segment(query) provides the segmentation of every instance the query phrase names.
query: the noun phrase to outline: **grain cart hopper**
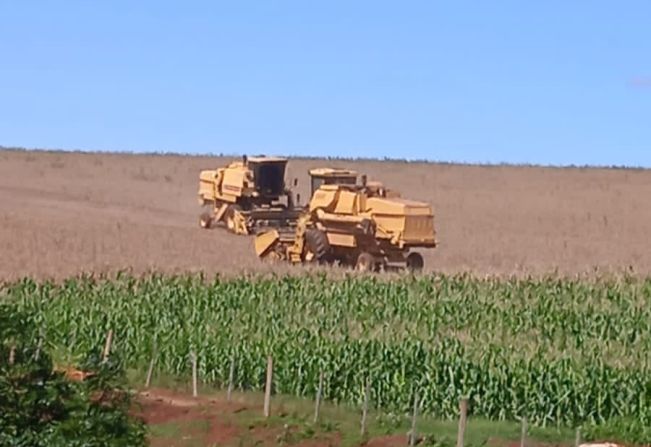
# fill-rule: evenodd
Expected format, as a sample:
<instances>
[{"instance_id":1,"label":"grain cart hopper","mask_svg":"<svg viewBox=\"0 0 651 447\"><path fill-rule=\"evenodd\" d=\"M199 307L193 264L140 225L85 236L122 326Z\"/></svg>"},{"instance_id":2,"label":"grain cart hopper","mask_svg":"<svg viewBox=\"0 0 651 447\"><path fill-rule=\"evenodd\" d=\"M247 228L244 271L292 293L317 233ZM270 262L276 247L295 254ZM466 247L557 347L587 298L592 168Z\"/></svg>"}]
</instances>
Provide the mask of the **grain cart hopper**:
<instances>
[{"instance_id":1,"label":"grain cart hopper","mask_svg":"<svg viewBox=\"0 0 651 447\"><path fill-rule=\"evenodd\" d=\"M352 266L361 271L371 271L380 269L403 268L415 271L423 269L423 258L413 248L432 248L436 246L433 212L430 204L403 199L398 193L386 189L379 182L366 182L364 175L361 184L327 183L313 180L314 190L309 205L298 219L296 227L292 229L275 229L259 233L255 239L255 251L260 258L286 260L292 263L314 262L319 263L336 263ZM325 171L316 170L311 172L317 177Z\"/></svg>"},{"instance_id":2,"label":"grain cart hopper","mask_svg":"<svg viewBox=\"0 0 651 447\"><path fill-rule=\"evenodd\" d=\"M214 170L200 171L199 202L203 209L199 223L202 228L209 228L216 223L224 223L229 231L238 234L251 234L255 228L282 227L295 223L301 211L295 209L291 192L285 185L286 158L260 156L260 157L243 157L242 161L232 163L225 167Z\"/></svg>"}]
</instances>

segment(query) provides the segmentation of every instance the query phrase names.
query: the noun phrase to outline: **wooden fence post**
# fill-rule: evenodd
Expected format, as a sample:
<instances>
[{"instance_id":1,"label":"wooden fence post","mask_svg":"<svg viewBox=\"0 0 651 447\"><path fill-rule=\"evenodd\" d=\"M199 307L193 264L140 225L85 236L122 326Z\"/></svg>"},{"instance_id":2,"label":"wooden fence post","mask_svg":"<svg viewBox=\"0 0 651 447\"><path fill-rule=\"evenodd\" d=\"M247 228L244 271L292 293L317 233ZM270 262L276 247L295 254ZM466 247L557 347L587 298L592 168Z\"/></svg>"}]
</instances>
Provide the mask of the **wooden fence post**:
<instances>
[{"instance_id":1,"label":"wooden fence post","mask_svg":"<svg viewBox=\"0 0 651 447\"><path fill-rule=\"evenodd\" d=\"M323 371L321 371L319 377L319 381L317 390L315 406L314 423L315 425L318 421L319 417L321 400L322 396L323 383L324 379L324 375Z\"/></svg>"},{"instance_id":2,"label":"wooden fence post","mask_svg":"<svg viewBox=\"0 0 651 447\"><path fill-rule=\"evenodd\" d=\"M526 443L527 431L527 418L523 416L522 420L521 435L520 447L525 447Z\"/></svg>"},{"instance_id":3,"label":"wooden fence post","mask_svg":"<svg viewBox=\"0 0 651 447\"><path fill-rule=\"evenodd\" d=\"M15 352L16 348L15 345L11 344L13 345L10 347L9 357L8 362L9 366L13 366L15 362Z\"/></svg>"},{"instance_id":4,"label":"wooden fence post","mask_svg":"<svg viewBox=\"0 0 651 447\"><path fill-rule=\"evenodd\" d=\"M43 350L44 334L43 327L39 327L39 336L37 345L35 353L33 358L36 363L40 360L41 352L42 348Z\"/></svg>"},{"instance_id":5,"label":"wooden fence post","mask_svg":"<svg viewBox=\"0 0 651 447\"><path fill-rule=\"evenodd\" d=\"M102 363L106 363L108 359L110 352L112 343L113 335L113 330L109 328L106 338L103 353Z\"/></svg>"},{"instance_id":6,"label":"wooden fence post","mask_svg":"<svg viewBox=\"0 0 651 447\"><path fill-rule=\"evenodd\" d=\"M363 438L367 434L367 421L370 392L370 381L371 380L367 379L365 389L363 405L362 412L362 416L360 433Z\"/></svg>"},{"instance_id":7,"label":"wooden fence post","mask_svg":"<svg viewBox=\"0 0 651 447\"><path fill-rule=\"evenodd\" d=\"M235 362L235 357L234 354L231 358L231 362L230 365L228 382L227 395L227 402L230 402L231 400L232 393L234 380Z\"/></svg>"},{"instance_id":8,"label":"wooden fence post","mask_svg":"<svg viewBox=\"0 0 651 447\"><path fill-rule=\"evenodd\" d=\"M273 360L271 356L268 356L267 363L266 383L265 387L264 406L264 417L267 418L270 416L270 407L271 393L273 373Z\"/></svg>"},{"instance_id":9,"label":"wooden fence post","mask_svg":"<svg viewBox=\"0 0 651 447\"><path fill-rule=\"evenodd\" d=\"M198 395L197 384L197 358L196 354L193 350L190 355L191 356L192 368L192 380L193 396L195 399Z\"/></svg>"},{"instance_id":10,"label":"wooden fence post","mask_svg":"<svg viewBox=\"0 0 651 447\"><path fill-rule=\"evenodd\" d=\"M413 410L412 417L410 434L409 439L409 446L411 447L415 446L417 435L416 429L417 427L417 416L419 404L418 390L414 387L414 395Z\"/></svg>"},{"instance_id":11,"label":"wooden fence post","mask_svg":"<svg viewBox=\"0 0 651 447\"><path fill-rule=\"evenodd\" d=\"M145 385L145 389L147 389L150 387L155 363L157 355L157 349L155 346L152 352L152 358L151 358L146 377Z\"/></svg>"},{"instance_id":12,"label":"wooden fence post","mask_svg":"<svg viewBox=\"0 0 651 447\"><path fill-rule=\"evenodd\" d=\"M468 403L467 399L463 398L460 402L460 414L458 428L457 447L464 447L464 440L467 418L467 411Z\"/></svg>"},{"instance_id":13,"label":"wooden fence post","mask_svg":"<svg viewBox=\"0 0 651 447\"><path fill-rule=\"evenodd\" d=\"M575 447L579 447L581 444L581 436L580 427L577 427L575 435Z\"/></svg>"}]
</instances>

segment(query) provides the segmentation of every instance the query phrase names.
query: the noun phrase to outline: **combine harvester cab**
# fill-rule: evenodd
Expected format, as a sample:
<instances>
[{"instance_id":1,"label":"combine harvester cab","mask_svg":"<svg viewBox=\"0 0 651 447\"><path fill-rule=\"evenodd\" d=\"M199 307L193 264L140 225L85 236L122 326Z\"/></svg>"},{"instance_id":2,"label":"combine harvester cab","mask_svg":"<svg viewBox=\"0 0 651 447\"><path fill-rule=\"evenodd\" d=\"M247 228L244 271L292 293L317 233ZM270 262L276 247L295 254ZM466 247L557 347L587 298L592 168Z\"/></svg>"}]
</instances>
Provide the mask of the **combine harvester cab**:
<instances>
[{"instance_id":1,"label":"combine harvester cab","mask_svg":"<svg viewBox=\"0 0 651 447\"><path fill-rule=\"evenodd\" d=\"M315 262L320 263L336 263L353 266L362 271L372 271L383 269L406 268L413 271L421 270L424 264L423 257L412 249L436 247L433 209L426 203L403 199L395 192L385 189L380 182L367 183L364 176L361 185L347 181L324 181L318 177L327 170L311 170L313 191L309 206L300 217L293 232L276 230L259 234L255 242L256 253L260 258L283 259L295 263Z\"/></svg>"},{"instance_id":2,"label":"combine harvester cab","mask_svg":"<svg viewBox=\"0 0 651 447\"><path fill-rule=\"evenodd\" d=\"M301 211L295 208L292 193L285 183L286 158L261 156L248 158L244 156L242 162L235 162L216 170L205 170L200 172L199 180L199 203L203 208L199 223L202 228L209 228L216 223L223 223L231 233L247 235L261 228L291 226L298 218Z\"/></svg>"}]
</instances>

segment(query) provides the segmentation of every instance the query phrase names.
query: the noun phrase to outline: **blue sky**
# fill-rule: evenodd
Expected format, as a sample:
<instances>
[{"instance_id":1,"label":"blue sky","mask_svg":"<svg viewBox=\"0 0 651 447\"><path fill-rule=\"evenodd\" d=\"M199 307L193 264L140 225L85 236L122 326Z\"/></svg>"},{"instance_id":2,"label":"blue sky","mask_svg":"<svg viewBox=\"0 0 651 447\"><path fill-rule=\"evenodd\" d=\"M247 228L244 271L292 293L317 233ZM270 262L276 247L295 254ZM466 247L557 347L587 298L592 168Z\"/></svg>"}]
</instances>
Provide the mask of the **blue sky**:
<instances>
[{"instance_id":1,"label":"blue sky","mask_svg":"<svg viewBox=\"0 0 651 447\"><path fill-rule=\"evenodd\" d=\"M377 1L62 1L0 0L0 146L129 151L153 151L423 158L448 161L651 166L651 2L647 1Z\"/></svg>"}]
</instances>

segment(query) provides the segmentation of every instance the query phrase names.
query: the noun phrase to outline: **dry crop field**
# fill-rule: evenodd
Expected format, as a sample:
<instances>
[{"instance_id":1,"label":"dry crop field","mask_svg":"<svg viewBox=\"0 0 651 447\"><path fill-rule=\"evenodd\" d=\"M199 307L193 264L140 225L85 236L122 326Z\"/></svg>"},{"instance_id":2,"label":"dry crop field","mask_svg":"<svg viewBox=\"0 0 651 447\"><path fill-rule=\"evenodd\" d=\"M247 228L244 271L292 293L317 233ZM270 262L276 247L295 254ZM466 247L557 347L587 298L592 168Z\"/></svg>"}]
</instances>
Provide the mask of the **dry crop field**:
<instances>
[{"instance_id":1,"label":"dry crop field","mask_svg":"<svg viewBox=\"0 0 651 447\"><path fill-rule=\"evenodd\" d=\"M25 276L63 278L83 272L113 271L128 268L137 273L152 270L163 272L204 271L209 274L271 269L255 259L251 238L231 235L220 229L205 231L198 228L197 180L199 170L222 165L231 159L205 156L108 154L1 150L0 157L0 276L4 280ZM435 209L440 247L425 254L426 269L450 273L468 271L479 274L536 274L556 271L566 274L630 268L641 273L651 273L651 252L646 248L651 219L651 170L621 169L553 168L500 166L495 167L389 161L335 161L291 159L287 177L298 177L303 198L307 198L308 168L322 166L352 167L402 192L404 196L430 202Z\"/></svg>"}]
</instances>

